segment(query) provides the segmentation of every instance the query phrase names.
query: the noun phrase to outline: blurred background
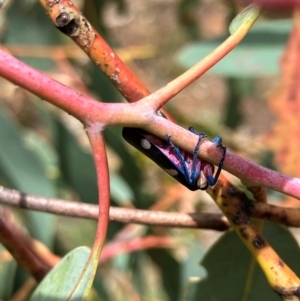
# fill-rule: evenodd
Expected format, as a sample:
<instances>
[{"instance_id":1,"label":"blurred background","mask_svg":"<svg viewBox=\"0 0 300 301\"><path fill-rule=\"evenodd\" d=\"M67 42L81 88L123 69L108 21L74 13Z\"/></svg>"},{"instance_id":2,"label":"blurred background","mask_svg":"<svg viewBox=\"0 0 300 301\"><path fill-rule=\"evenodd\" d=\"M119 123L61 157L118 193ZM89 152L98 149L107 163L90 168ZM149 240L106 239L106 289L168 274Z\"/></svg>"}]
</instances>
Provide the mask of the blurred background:
<instances>
[{"instance_id":1,"label":"blurred background","mask_svg":"<svg viewBox=\"0 0 300 301\"><path fill-rule=\"evenodd\" d=\"M194 126L198 131L206 132L211 140L216 135L223 136L223 144L239 155L270 168L280 170L292 176L298 176L297 162L293 159L298 150L296 130L291 129L281 118L281 111L278 107L278 90L287 74L281 75L280 61L292 31L293 23L290 12L277 12L263 15L243 42L225 59L168 103L167 109L182 127ZM205 0L154 0L148 1L126 0L92 0L88 1L75 1L87 18L151 92L165 85L211 52L229 35L228 25L241 8L235 1ZM26 193L97 204L97 191L94 166L88 141L82 125L72 117L18 87L0 78L1 91L0 112L0 185L16 189ZM172 237L178 242L176 248L167 249L147 249L137 252L119 255L103 263L96 278L95 287L102 300L178 300L186 296L187 286L205 275L205 269L198 264L205 254L208 261L218 263L217 257L228 253L217 247L241 244L232 232L228 233L210 249L222 233L207 230L167 229L161 227L129 226L113 222L109 226L108 241L127 240L150 235ZM82 93L106 102L117 102L124 101L122 97L81 50L53 26L38 2L31 0L17 1L7 0L1 10L0 26L2 47L29 65L42 71L58 81ZM176 182L151 161L123 141L120 128L109 128L106 132L111 178L112 206L146 209L152 206L157 210L167 210L179 212L220 212L205 191L191 192ZM34 237L62 256L78 245L92 245L96 226L96 222L41 213L9 209L21 225ZM9 262L15 273L0 294L5 301L20 286L28 275ZM229 257L223 259L230 268L240 254L248 256L247 250L241 245L230 252ZM294 201L270 190L269 202L284 201L294 205ZM282 235L285 240L287 233L279 227L270 229L269 236ZM291 147L286 147L286 136L281 134L289 132L293 142ZM277 296L268 289L264 300L270 296L276 301ZM241 185L237 178L226 174L237 185ZM200 300L198 291L190 300ZM204 287L215 288L207 282ZM250 257L240 259L247 262Z\"/></svg>"}]
</instances>

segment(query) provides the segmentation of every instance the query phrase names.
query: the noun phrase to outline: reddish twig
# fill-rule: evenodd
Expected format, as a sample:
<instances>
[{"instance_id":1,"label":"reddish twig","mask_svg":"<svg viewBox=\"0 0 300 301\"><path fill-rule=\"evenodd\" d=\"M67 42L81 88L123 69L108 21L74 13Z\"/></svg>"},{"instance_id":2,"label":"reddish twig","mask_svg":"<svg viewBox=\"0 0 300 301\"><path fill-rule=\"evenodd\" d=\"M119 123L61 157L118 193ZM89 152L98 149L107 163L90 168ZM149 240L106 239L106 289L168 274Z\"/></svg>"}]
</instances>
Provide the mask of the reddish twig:
<instances>
[{"instance_id":1,"label":"reddish twig","mask_svg":"<svg viewBox=\"0 0 300 301\"><path fill-rule=\"evenodd\" d=\"M100 128L94 126L87 129L87 132L89 137L93 152L94 160L96 168L99 196L99 207L98 224L96 237L95 242L93 249L99 256L102 248L105 242L109 219L110 197L110 182L106 150L105 142L103 132Z\"/></svg>"},{"instance_id":2,"label":"reddish twig","mask_svg":"<svg viewBox=\"0 0 300 301\"><path fill-rule=\"evenodd\" d=\"M14 221L10 212L2 207L0 207L0 240L4 247L12 254L14 258L18 263L21 266L30 274L34 277L37 282L41 281L51 268L47 261L44 260L44 257L39 255L39 253L34 250L31 239L22 230Z\"/></svg>"},{"instance_id":3,"label":"reddish twig","mask_svg":"<svg viewBox=\"0 0 300 301\"><path fill-rule=\"evenodd\" d=\"M155 248L170 248L175 246L175 240L169 237L148 236L144 237L138 238L132 240L119 242L115 242L107 244L103 250L100 259L101 262L105 261L111 258L121 254L148 249Z\"/></svg>"},{"instance_id":4,"label":"reddish twig","mask_svg":"<svg viewBox=\"0 0 300 301\"><path fill-rule=\"evenodd\" d=\"M87 125L93 123L99 123L107 125L111 124L120 125L129 125L138 126L144 123L144 117L139 118L140 114L145 108L137 103L131 104L113 103L105 104L83 95L56 81L27 65L0 49L0 75L15 84L31 92L42 99L47 101L69 113Z\"/></svg>"},{"instance_id":5,"label":"reddish twig","mask_svg":"<svg viewBox=\"0 0 300 301\"><path fill-rule=\"evenodd\" d=\"M110 182L106 150L105 142L103 133L103 129L97 125L93 125L87 128L87 133L92 147L94 160L96 168L98 186L99 198L99 207L98 224L95 238L91 254L79 279L76 283L70 297L69 298L75 294L78 288L81 284L82 277L86 277L85 274L90 269L90 265L92 265L92 271L89 277L89 281L87 286L85 290L85 297L89 292L92 286L94 277L96 273L97 268L101 252L105 242L108 226L109 219L110 197Z\"/></svg>"},{"instance_id":6,"label":"reddish twig","mask_svg":"<svg viewBox=\"0 0 300 301\"><path fill-rule=\"evenodd\" d=\"M119 91L123 94L125 98L132 102L136 101L150 94L149 91L122 61L115 52L102 38L81 13L77 7L71 1L65 0L61 0L58 2L50 0L40 0L40 2L44 7L55 26L71 38L75 43L79 45L113 83Z\"/></svg>"}]
</instances>

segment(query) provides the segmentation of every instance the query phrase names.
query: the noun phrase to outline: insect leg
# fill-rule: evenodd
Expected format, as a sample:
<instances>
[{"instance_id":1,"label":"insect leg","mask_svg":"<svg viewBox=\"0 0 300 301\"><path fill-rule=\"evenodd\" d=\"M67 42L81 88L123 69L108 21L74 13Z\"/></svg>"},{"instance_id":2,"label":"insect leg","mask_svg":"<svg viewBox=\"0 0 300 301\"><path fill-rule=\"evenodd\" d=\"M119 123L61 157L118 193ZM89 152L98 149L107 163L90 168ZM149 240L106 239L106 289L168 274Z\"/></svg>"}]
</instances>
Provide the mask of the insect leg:
<instances>
[{"instance_id":1,"label":"insect leg","mask_svg":"<svg viewBox=\"0 0 300 301\"><path fill-rule=\"evenodd\" d=\"M218 147L222 149L223 150L223 154L221 159L218 165L218 168L216 173L215 176L207 178L208 184L211 186L215 185L218 180L219 177L222 169L226 154L226 146L225 148L222 144L222 139L220 136L216 136L212 141Z\"/></svg>"},{"instance_id":2,"label":"insect leg","mask_svg":"<svg viewBox=\"0 0 300 301\"><path fill-rule=\"evenodd\" d=\"M202 132L197 132L193 127L189 127L189 131L190 131L195 134L199 136L198 141L193 152L193 160L191 174L191 179L192 181L196 181L196 180L199 175L196 170L197 165L197 161L202 159L199 159L198 157L198 153L200 145L201 140L206 137L206 134ZM200 163L201 165L201 160Z\"/></svg>"}]
</instances>

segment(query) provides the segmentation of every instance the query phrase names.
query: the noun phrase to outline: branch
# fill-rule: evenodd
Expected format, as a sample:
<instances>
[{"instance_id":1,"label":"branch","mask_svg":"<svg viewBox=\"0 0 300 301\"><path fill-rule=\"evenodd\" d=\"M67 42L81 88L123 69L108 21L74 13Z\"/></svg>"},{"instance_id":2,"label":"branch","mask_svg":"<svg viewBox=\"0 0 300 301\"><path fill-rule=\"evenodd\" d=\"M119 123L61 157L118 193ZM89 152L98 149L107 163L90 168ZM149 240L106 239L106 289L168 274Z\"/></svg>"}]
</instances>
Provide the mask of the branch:
<instances>
[{"instance_id":1,"label":"branch","mask_svg":"<svg viewBox=\"0 0 300 301\"><path fill-rule=\"evenodd\" d=\"M100 258L100 262L104 262L111 258L121 254L134 252L153 248L157 249L158 248L174 248L177 244L176 240L170 237L158 236L150 235L145 237L140 237L126 241L108 243L103 250Z\"/></svg>"},{"instance_id":2,"label":"branch","mask_svg":"<svg viewBox=\"0 0 300 301\"><path fill-rule=\"evenodd\" d=\"M239 178L246 187L257 186L263 186L287 194L300 200L300 179L291 177L282 173L266 168L260 165L245 159L229 151L226 152L226 157L224 162L223 169ZM165 139L167 133L171 135L173 143L180 148L192 153L196 144L197 144L198 138L195 134L183 129L178 125L171 122L166 119L156 115L152 115L148 118L149 122L143 126L143 129L154 134L159 137ZM223 151L207 140L203 139L200 145L200 149L198 153L199 157L217 166L223 154Z\"/></svg>"},{"instance_id":3,"label":"branch","mask_svg":"<svg viewBox=\"0 0 300 301\"><path fill-rule=\"evenodd\" d=\"M87 96L85 96L58 82L22 62L0 49L0 76L21 87L29 91L43 100L45 100L62 109L75 117L85 124L95 123L121 125L125 126L128 125L138 126L145 122L141 112L145 111L143 104L106 103L102 103Z\"/></svg>"},{"instance_id":4,"label":"branch","mask_svg":"<svg viewBox=\"0 0 300 301\"><path fill-rule=\"evenodd\" d=\"M209 229L223 231L227 229L229 224L222 214L203 213L181 213L134 209L120 208L110 206L109 219L116 222L142 224L152 226L179 227L180 228L194 228ZM2 187L0 187L0 203L21 208L51 213L65 216L86 218L91 219L98 219L98 205L93 205L37 196L22 193L18 191ZM245 193L241 192L238 196L230 199L230 203L237 208L244 204L249 210L249 216L256 218L263 219L283 224L290 227L300 227L300 209L296 208L287 208L254 201L248 199Z\"/></svg>"},{"instance_id":5,"label":"branch","mask_svg":"<svg viewBox=\"0 0 300 301\"><path fill-rule=\"evenodd\" d=\"M28 90L40 97L63 109L78 118L86 125L93 123L101 127L104 125L113 125L134 126L142 128L164 139L167 134L171 134L173 143L184 150L192 152L197 142L198 137L164 118L157 116L149 104L136 103L130 104L116 104L112 103L106 104L98 102L73 91L69 88L49 78L37 71L0 50L0 75ZM273 189L291 196L300 199L300 180L272 171L234 155L228 151L226 157L223 168L238 177L248 186L264 186ZM218 164L222 154L221 150L211 143L207 141L202 141L199 153L199 157L213 164Z\"/></svg>"},{"instance_id":6,"label":"branch","mask_svg":"<svg viewBox=\"0 0 300 301\"><path fill-rule=\"evenodd\" d=\"M228 228L228 223L223 219L221 214L196 213L188 214L144 210L110 207L109 216L111 221L126 223L132 223L157 226L192 228L199 228L223 231ZM98 218L99 206L90 204L78 203L62 200L42 197L21 193L15 190L0 187L0 203L21 208L45 212L66 216L87 218L97 220Z\"/></svg>"},{"instance_id":7,"label":"branch","mask_svg":"<svg viewBox=\"0 0 300 301\"><path fill-rule=\"evenodd\" d=\"M153 106L154 111L158 110L164 105L172 98L187 87L215 65L236 47L243 39L247 34L255 22L258 18L260 14L260 9L256 6L249 6L238 15L237 15L235 19L238 20L234 23L238 23L238 27L224 42L208 55L195 65L187 71L169 83L164 87L153 93L141 101L145 102L150 102Z\"/></svg>"},{"instance_id":8,"label":"branch","mask_svg":"<svg viewBox=\"0 0 300 301\"><path fill-rule=\"evenodd\" d=\"M75 4L68 0L61 0L58 2L53 1L52 6L48 5L48 0L40 0L40 2L55 26L62 32L71 38L95 63L99 68L111 81L115 86L129 102L134 102L150 94L149 91L123 62L111 47L110 47L82 14Z\"/></svg>"},{"instance_id":9,"label":"branch","mask_svg":"<svg viewBox=\"0 0 300 301\"><path fill-rule=\"evenodd\" d=\"M48 273L51 268L48 261L38 252L35 251L32 244L32 241L28 235L16 224L15 220L7 209L0 207L0 240L3 245L13 256L17 263L21 266L30 274L34 277L36 281L41 281L44 276Z\"/></svg>"},{"instance_id":10,"label":"branch","mask_svg":"<svg viewBox=\"0 0 300 301\"><path fill-rule=\"evenodd\" d=\"M284 300L298 300L300 288L300 280L297 276L279 256L266 240L259 232L256 226L250 221L250 213L252 212L251 205L247 200L243 200L245 195L243 191L235 187L223 177L222 177L212 189L209 189L209 193L226 216L234 229L262 269L272 289ZM239 205L235 206L231 201L238 198ZM260 202L259 204L267 205Z\"/></svg>"},{"instance_id":11,"label":"branch","mask_svg":"<svg viewBox=\"0 0 300 301\"><path fill-rule=\"evenodd\" d=\"M89 138L93 153L94 160L96 168L98 189L99 194L98 199L99 204L98 221L96 235L90 256L77 282L72 291L72 297L76 294L77 290L82 284L82 278L89 276L89 280L87 286L84 291L84 297L88 296L92 287L100 256L105 243L108 227L109 219L110 197L110 182L108 165L105 141L103 133L103 129L96 125L92 125L86 129Z\"/></svg>"},{"instance_id":12,"label":"branch","mask_svg":"<svg viewBox=\"0 0 300 301\"><path fill-rule=\"evenodd\" d=\"M40 0L50 17L53 23L63 32L75 41L89 56L112 82L129 102L140 100L139 103L145 103L144 111L139 112L145 116L144 123L138 126L148 131L165 140L166 134L171 134L174 144L187 151L192 152L197 142L197 137L191 133L186 132L184 134L179 127L164 120L155 114L158 109L167 101L177 94L215 64L234 48L243 38L247 33L260 14L260 9L254 6L249 7L239 15L241 21L236 21L237 27L229 38L213 52L195 66L179 77L161 89L150 95L148 91L140 82L85 18L81 14L77 7L69 1L64 0L47 7L47 0ZM294 197L300 200L300 180L292 178L257 165L228 152L224 164L224 169L241 179L246 186L264 186L276 190ZM203 141L199 153L199 157L215 165L219 162L223 152L212 144ZM63 18L64 22L60 22Z\"/></svg>"}]
</instances>

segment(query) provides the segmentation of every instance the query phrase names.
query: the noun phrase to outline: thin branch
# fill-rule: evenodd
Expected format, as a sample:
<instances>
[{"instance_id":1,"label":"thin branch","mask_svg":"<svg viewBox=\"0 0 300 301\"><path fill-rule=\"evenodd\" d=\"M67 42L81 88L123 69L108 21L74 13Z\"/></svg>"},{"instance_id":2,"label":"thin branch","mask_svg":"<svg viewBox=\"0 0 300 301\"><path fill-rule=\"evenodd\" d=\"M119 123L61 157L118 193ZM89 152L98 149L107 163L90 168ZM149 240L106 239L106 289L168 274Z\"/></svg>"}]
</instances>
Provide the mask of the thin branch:
<instances>
[{"instance_id":1,"label":"thin branch","mask_svg":"<svg viewBox=\"0 0 300 301\"><path fill-rule=\"evenodd\" d=\"M99 201L98 224L96 237L93 249L94 252L98 253L98 258L99 258L102 248L105 242L109 219L110 197L110 182L108 164L107 158L105 141L103 133L103 129L101 132L97 127L93 126L87 129L87 131L90 142L92 147L94 160L96 168L97 176L98 187L99 197L98 196Z\"/></svg>"},{"instance_id":2,"label":"thin branch","mask_svg":"<svg viewBox=\"0 0 300 301\"><path fill-rule=\"evenodd\" d=\"M172 98L187 87L216 64L236 47L243 39L247 34L253 25L260 15L260 11L258 7L253 6L247 8L239 14L244 14L244 20L233 34L227 38L224 42L208 55L194 66L168 84L164 87L158 90L142 100L142 102L150 102L153 106L154 111L158 110L164 105ZM238 15L236 18L240 17Z\"/></svg>"},{"instance_id":3,"label":"thin branch","mask_svg":"<svg viewBox=\"0 0 300 301\"><path fill-rule=\"evenodd\" d=\"M6 208L0 207L0 240L3 245L13 256L17 263L21 266L30 274L34 277L37 282L41 281L51 268L48 264L44 259L39 253L34 251L32 247L32 241L22 229L15 222L11 214Z\"/></svg>"},{"instance_id":4,"label":"thin branch","mask_svg":"<svg viewBox=\"0 0 300 301\"><path fill-rule=\"evenodd\" d=\"M50 102L89 124L93 122L106 125L111 124L129 126L138 126L164 139L167 133L171 134L173 142L186 151L192 152L196 143L198 138L190 132L164 118L158 116L152 112L146 111L144 106L137 103L128 104L116 103L104 104L82 95L63 85L55 81L0 50L0 75L40 97ZM245 183L249 182L251 186L265 186L300 199L300 180L265 168L259 165L246 160L228 151L226 157L224 164L224 169L242 179ZM223 152L213 144L207 141L202 141L199 153L199 157L217 165Z\"/></svg>"},{"instance_id":5,"label":"thin branch","mask_svg":"<svg viewBox=\"0 0 300 301\"><path fill-rule=\"evenodd\" d=\"M98 221L96 234L91 253L85 267L76 283L68 300L72 300L78 288L81 284L82 279L88 275L90 277L84 292L84 300L90 292L97 269L101 253L105 243L108 227L109 219L110 197L110 182L108 165L105 141L103 133L103 128L101 128L97 125L92 125L86 129L89 138L93 153L94 160L96 168L98 189L99 194L98 198L99 204Z\"/></svg>"},{"instance_id":6,"label":"thin branch","mask_svg":"<svg viewBox=\"0 0 300 301\"><path fill-rule=\"evenodd\" d=\"M131 102L136 101L150 94L149 91L122 61L115 52L103 39L82 14L75 4L68 0L61 0L58 2L53 1L50 6L48 0L40 0L41 5L42 4L53 23L59 30L68 36L78 45L82 48L85 52L97 65L123 95Z\"/></svg>"},{"instance_id":7,"label":"thin branch","mask_svg":"<svg viewBox=\"0 0 300 301\"><path fill-rule=\"evenodd\" d=\"M110 220L116 222L141 224L153 226L211 229L221 231L228 229L228 223L222 214L202 213L186 213L166 212L151 210L147 210L120 208L111 206L109 214ZM94 205L74 202L25 194L18 191L2 187L0 187L0 203L25 209L29 209L66 216L93 219L98 219L98 206ZM245 193L240 193L237 198L230 199L230 203L237 208L243 203L249 210L249 216L256 218L263 219L283 224L290 227L300 227L300 209L296 208L287 208L254 201L248 199Z\"/></svg>"},{"instance_id":8,"label":"thin branch","mask_svg":"<svg viewBox=\"0 0 300 301\"><path fill-rule=\"evenodd\" d=\"M154 236L149 236L136 238L129 241L125 241L108 243L103 250L100 258L100 262L103 262L109 259L121 254L134 252L147 249L156 248L154 249L161 248L172 248L176 246L176 240L170 237Z\"/></svg>"},{"instance_id":9,"label":"thin branch","mask_svg":"<svg viewBox=\"0 0 300 301\"><path fill-rule=\"evenodd\" d=\"M197 213L186 214L144 210L110 207L109 216L111 221L126 223L132 223L157 226L189 228L199 228L223 231L227 229L228 225L227 221L223 219L221 214ZM50 198L46 198L22 193L8 188L0 187L0 203L7 205L19 207L24 209L28 209L51 213L65 216L86 218L93 219L98 219L98 215L99 209L97 205L86 204Z\"/></svg>"},{"instance_id":10,"label":"thin branch","mask_svg":"<svg viewBox=\"0 0 300 301\"><path fill-rule=\"evenodd\" d=\"M245 159L227 150L226 156L223 167L223 169L241 179L241 180L247 187L256 186L264 186L291 196L300 199L300 179L291 177L282 173L266 168L260 165ZM196 135L186 130L183 131L181 127L155 114L150 116L148 123L143 126L143 129L152 133L161 138L165 138L167 133L171 135L173 143L180 148L192 153L197 142L198 138ZM212 143L204 139L201 143L200 149L198 155L203 159L213 164L217 165L222 157L223 151Z\"/></svg>"},{"instance_id":11,"label":"thin branch","mask_svg":"<svg viewBox=\"0 0 300 301\"><path fill-rule=\"evenodd\" d=\"M92 26L72 1L68 0L62 0L58 2L51 2L51 7L48 0L39 0L55 26L70 38L82 49L107 77L126 99L129 102L135 102L149 95L151 93L119 57L117 53L111 48L101 36ZM174 119L163 109L161 111L170 121ZM149 107L145 112L149 111Z\"/></svg>"}]
</instances>

